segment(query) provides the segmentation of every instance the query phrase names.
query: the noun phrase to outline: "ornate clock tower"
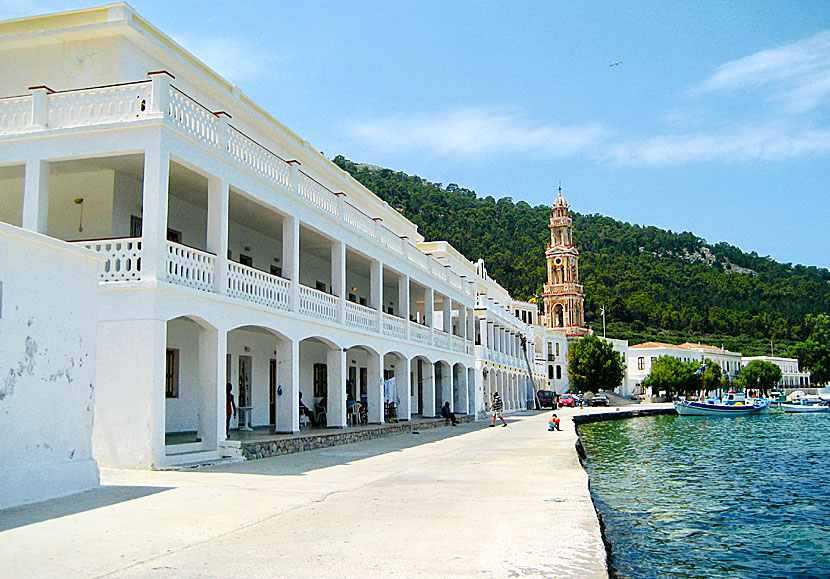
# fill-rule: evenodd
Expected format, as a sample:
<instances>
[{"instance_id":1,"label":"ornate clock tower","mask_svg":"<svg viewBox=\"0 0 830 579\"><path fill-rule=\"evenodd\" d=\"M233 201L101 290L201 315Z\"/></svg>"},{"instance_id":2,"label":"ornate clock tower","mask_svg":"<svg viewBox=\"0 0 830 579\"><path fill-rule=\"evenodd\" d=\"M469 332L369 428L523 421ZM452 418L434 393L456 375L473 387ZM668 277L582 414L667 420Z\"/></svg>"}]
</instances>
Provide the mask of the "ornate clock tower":
<instances>
[{"instance_id":1,"label":"ornate clock tower","mask_svg":"<svg viewBox=\"0 0 830 579\"><path fill-rule=\"evenodd\" d=\"M579 283L578 270L579 252L572 240L572 220L568 213L569 205L562 196L562 190L560 185L558 196L553 204L549 227L551 231L551 241L546 250L547 270L547 282L544 286L543 296L544 300L546 328L562 331L568 336L584 336L590 331L584 327L584 295L583 286Z\"/></svg>"}]
</instances>

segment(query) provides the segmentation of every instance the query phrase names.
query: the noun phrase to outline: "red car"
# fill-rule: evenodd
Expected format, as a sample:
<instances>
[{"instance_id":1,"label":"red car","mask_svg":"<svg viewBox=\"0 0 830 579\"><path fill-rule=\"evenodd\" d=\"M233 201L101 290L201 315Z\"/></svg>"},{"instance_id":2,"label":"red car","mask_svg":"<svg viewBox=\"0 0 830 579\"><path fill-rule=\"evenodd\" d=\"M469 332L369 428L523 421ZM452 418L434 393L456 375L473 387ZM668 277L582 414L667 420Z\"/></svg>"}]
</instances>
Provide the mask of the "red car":
<instances>
[{"instance_id":1,"label":"red car","mask_svg":"<svg viewBox=\"0 0 830 579\"><path fill-rule=\"evenodd\" d=\"M559 405L563 407L565 406L574 407L576 403L574 396L571 394L562 394L559 398Z\"/></svg>"}]
</instances>

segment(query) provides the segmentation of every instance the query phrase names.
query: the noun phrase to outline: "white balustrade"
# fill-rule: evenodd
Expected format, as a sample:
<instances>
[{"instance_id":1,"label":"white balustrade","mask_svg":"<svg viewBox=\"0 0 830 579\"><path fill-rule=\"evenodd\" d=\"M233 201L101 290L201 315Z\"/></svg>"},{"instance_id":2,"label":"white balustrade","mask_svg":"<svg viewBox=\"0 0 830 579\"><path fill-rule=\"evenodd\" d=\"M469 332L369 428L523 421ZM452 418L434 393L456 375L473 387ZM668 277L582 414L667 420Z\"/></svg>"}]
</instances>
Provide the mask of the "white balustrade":
<instances>
[{"instance_id":1,"label":"white balustrade","mask_svg":"<svg viewBox=\"0 0 830 579\"><path fill-rule=\"evenodd\" d=\"M458 289L463 289L462 283L463 281L461 277L457 274L447 269L447 274L450 285Z\"/></svg>"},{"instance_id":2,"label":"white balustrade","mask_svg":"<svg viewBox=\"0 0 830 579\"><path fill-rule=\"evenodd\" d=\"M351 302L345 301L345 324L349 326L371 331L375 331L377 327L377 310Z\"/></svg>"},{"instance_id":3,"label":"white balustrade","mask_svg":"<svg viewBox=\"0 0 830 579\"><path fill-rule=\"evenodd\" d=\"M270 274L245 265L234 262L228 262L228 295L234 297L280 310L290 310L290 293L291 281Z\"/></svg>"},{"instance_id":4,"label":"white balustrade","mask_svg":"<svg viewBox=\"0 0 830 579\"><path fill-rule=\"evenodd\" d=\"M464 339L459 336L452 336L452 350L456 352L465 353L465 348Z\"/></svg>"},{"instance_id":5,"label":"white balustrade","mask_svg":"<svg viewBox=\"0 0 830 579\"><path fill-rule=\"evenodd\" d=\"M402 318L386 313L382 313L382 333L385 335L397 337L401 338L405 338L406 334L406 321Z\"/></svg>"},{"instance_id":6,"label":"white balustrade","mask_svg":"<svg viewBox=\"0 0 830 579\"><path fill-rule=\"evenodd\" d=\"M0 100L0 134L10 134L22 132L28 130L32 113L32 104L33 98L30 96L6 98Z\"/></svg>"},{"instance_id":7,"label":"white balustrade","mask_svg":"<svg viewBox=\"0 0 830 579\"><path fill-rule=\"evenodd\" d=\"M214 289L215 256L209 253L168 241L167 246L168 257L167 268L167 281L173 283L210 292Z\"/></svg>"},{"instance_id":8,"label":"white balustrade","mask_svg":"<svg viewBox=\"0 0 830 579\"><path fill-rule=\"evenodd\" d=\"M443 331L436 330L434 333L434 346L439 349L450 350L450 338L449 334Z\"/></svg>"},{"instance_id":9,"label":"white balustrade","mask_svg":"<svg viewBox=\"0 0 830 579\"><path fill-rule=\"evenodd\" d=\"M299 289L299 313L320 319L337 322L338 301L338 297L320 291L300 284Z\"/></svg>"},{"instance_id":10,"label":"white balustrade","mask_svg":"<svg viewBox=\"0 0 830 579\"><path fill-rule=\"evenodd\" d=\"M299 173L298 193L310 203L314 205L333 216L337 216L337 202L336 197L331 191L309 176L302 172Z\"/></svg>"},{"instance_id":11,"label":"white balustrade","mask_svg":"<svg viewBox=\"0 0 830 579\"><path fill-rule=\"evenodd\" d=\"M475 353L475 345L473 341L468 340L466 346L466 353L469 355L474 355Z\"/></svg>"},{"instance_id":12,"label":"white balustrade","mask_svg":"<svg viewBox=\"0 0 830 579\"><path fill-rule=\"evenodd\" d=\"M151 84L147 82L135 83L97 88L53 93L47 96L47 116L49 128L64 128L117 122L132 121L150 116Z\"/></svg>"},{"instance_id":13,"label":"white balustrade","mask_svg":"<svg viewBox=\"0 0 830 579\"><path fill-rule=\"evenodd\" d=\"M400 255L404 255L405 251L405 241L400 237L383 226L381 229L380 241L384 246Z\"/></svg>"},{"instance_id":14,"label":"white balustrade","mask_svg":"<svg viewBox=\"0 0 830 579\"><path fill-rule=\"evenodd\" d=\"M409 260L426 271L429 271L429 264L430 260L428 256L412 244L406 243L406 255Z\"/></svg>"},{"instance_id":15,"label":"white balustrade","mask_svg":"<svg viewBox=\"0 0 830 579\"><path fill-rule=\"evenodd\" d=\"M229 127L229 134L228 151L230 155L249 168L286 189L290 188L290 178L291 172L290 165L285 161L264 147L260 145L233 127Z\"/></svg>"},{"instance_id":16,"label":"white balustrade","mask_svg":"<svg viewBox=\"0 0 830 579\"><path fill-rule=\"evenodd\" d=\"M431 342L431 328L426 326L421 325L415 322L410 321L410 339L415 342L429 345Z\"/></svg>"},{"instance_id":17,"label":"white balustrade","mask_svg":"<svg viewBox=\"0 0 830 579\"><path fill-rule=\"evenodd\" d=\"M175 124L196 138L214 147L219 147L219 138L218 134L219 122L215 114L174 87L170 88L170 98L169 115Z\"/></svg>"},{"instance_id":18,"label":"white balustrade","mask_svg":"<svg viewBox=\"0 0 830 579\"><path fill-rule=\"evenodd\" d=\"M107 259L102 265L100 280L104 282L129 281L140 281L141 240L140 236L130 238L123 238L73 242L73 244L103 255Z\"/></svg>"},{"instance_id":19,"label":"white balustrade","mask_svg":"<svg viewBox=\"0 0 830 579\"><path fill-rule=\"evenodd\" d=\"M375 222L361 211L349 204L345 202L343 219L347 224L368 237L375 238L376 234L376 229Z\"/></svg>"}]
</instances>

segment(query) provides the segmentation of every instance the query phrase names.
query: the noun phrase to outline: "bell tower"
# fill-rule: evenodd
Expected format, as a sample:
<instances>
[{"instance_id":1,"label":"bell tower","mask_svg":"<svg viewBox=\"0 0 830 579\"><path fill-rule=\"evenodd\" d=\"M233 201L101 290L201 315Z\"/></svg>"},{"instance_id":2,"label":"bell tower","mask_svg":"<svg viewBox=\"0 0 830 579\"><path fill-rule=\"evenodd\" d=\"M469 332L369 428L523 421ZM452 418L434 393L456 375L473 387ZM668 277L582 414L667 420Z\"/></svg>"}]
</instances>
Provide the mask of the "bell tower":
<instances>
[{"instance_id":1,"label":"bell tower","mask_svg":"<svg viewBox=\"0 0 830 579\"><path fill-rule=\"evenodd\" d=\"M584 295L583 287L579 282L578 268L579 252L572 240L572 220L568 213L569 205L562 195L562 186L553 205L549 225L551 233L551 241L546 250L547 272L547 282L544 286L543 296L544 300L546 328L562 331L569 336L581 336L590 333L584 326Z\"/></svg>"}]
</instances>

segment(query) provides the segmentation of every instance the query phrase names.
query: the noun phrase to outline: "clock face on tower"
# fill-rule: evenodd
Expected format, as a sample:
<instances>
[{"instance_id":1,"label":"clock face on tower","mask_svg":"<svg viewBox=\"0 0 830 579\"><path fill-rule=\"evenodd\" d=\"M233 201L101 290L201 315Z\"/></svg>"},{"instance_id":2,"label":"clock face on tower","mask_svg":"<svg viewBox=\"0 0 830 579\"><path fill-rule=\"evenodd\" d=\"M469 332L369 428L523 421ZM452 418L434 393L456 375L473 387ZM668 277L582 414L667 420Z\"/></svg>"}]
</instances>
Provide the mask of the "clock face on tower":
<instances>
[{"instance_id":1,"label":"clock face on tower","mask_svg":"<svg viewBox=\"0 0 830 579\"><path fill-rule=\"evenodd\" d=\"M557 257L554 259L554 263L557 265L561 265L562 263L562 259L561 257Z\"/></svg>"}]
</instances>

